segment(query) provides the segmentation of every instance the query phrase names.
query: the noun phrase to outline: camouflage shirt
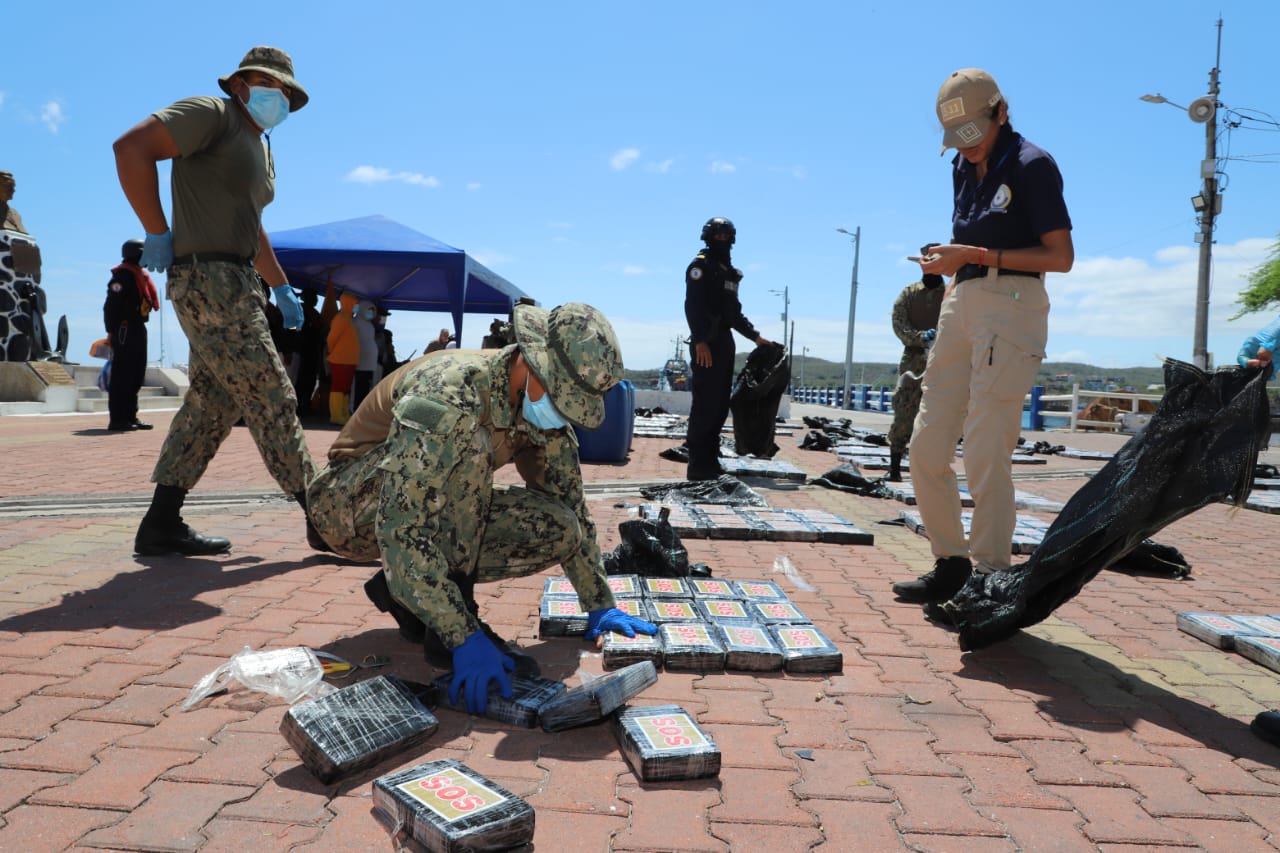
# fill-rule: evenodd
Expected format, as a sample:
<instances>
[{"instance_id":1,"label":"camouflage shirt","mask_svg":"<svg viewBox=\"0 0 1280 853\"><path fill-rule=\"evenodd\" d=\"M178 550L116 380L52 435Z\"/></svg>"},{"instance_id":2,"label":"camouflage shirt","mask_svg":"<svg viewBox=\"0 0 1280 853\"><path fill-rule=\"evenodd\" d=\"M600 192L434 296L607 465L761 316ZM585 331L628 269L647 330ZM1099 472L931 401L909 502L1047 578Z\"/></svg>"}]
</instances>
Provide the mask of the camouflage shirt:
<instances>
[{"instance_id":1,"label":"camouflage shirt","mask_svg":"<svg viewBox=\"0 0 1280 853\"><path fill-rule=\"evenodd\" d=\"M509 397L509 375L517 347L511 345L499 352L445 351L416 363L398 376L391 398L391 424L378 466L384 475L376 532L386 571L393 578L406 578L421 590L416 597L439 636L452 648L481 627L449 577L476 577L496 469L514 462L528 489L575 512L582 535L578 550L561 563L585 610L613 607L614 601L606 579L595 526L586 504L574 430L543 431L529 426L512 406Z\"/></svg>"}]
</instances>

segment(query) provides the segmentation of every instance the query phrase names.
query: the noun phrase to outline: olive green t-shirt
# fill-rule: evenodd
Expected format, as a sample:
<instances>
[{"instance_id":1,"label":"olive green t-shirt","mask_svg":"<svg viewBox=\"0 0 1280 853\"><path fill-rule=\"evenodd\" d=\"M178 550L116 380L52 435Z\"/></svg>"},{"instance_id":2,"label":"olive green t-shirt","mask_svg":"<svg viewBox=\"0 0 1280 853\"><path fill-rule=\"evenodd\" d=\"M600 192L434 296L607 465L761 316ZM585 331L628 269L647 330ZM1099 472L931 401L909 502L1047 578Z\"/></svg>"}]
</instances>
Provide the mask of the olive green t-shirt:
<instances>
[{"instance_id":1,"label":"olive green t-shirt","mask_svg":"<svg viewBox=\"0 0 1280 853\"><path fill-rule=\"evenodd\" d=\"M201 96L184 99L154 113L170 132L181 154L174 159L171 172L174 254L179 257L195 253L225 253L250 258L257 254L262 209L274 199L274 182L268 149L259 132L229 99Z\"/></svg>"}]
</instances>

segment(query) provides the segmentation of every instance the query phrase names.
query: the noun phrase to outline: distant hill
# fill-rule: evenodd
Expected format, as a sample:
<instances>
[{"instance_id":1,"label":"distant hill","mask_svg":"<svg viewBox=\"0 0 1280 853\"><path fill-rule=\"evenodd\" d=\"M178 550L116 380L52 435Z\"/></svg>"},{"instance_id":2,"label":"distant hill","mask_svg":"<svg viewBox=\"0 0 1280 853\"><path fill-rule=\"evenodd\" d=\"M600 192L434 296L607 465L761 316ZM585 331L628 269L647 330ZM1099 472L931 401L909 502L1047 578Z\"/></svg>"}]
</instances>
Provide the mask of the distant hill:
<instances>
[{"instance_id":1,"label":"distant hill","mask_svg":"<svg viewBox=\"0 0 1280 853\"><path fill-rule=\"evenodd\" d=\"M1163 371L1160 365L1123 368L1103 368L1075 362L1044 362L1036 383L1046 387L1046 393L1070 393L1073 383L1098 390L1130 390L1145 392L1149 386L1163 384ZM807 356L803 363L803 385L810 387L840 387L844 381L844 364ZM897 381L897 363L853 362L851 370L852 384L868 384L873 387L894 386ZM660 367L645 370L626 370L624 376L638 388L656 388ZM793 365L793 385L801 385L801 361L797 358ZM746 353L738 353L734 371L740 370L745 363Z\"/></svg>"}]
</instances>

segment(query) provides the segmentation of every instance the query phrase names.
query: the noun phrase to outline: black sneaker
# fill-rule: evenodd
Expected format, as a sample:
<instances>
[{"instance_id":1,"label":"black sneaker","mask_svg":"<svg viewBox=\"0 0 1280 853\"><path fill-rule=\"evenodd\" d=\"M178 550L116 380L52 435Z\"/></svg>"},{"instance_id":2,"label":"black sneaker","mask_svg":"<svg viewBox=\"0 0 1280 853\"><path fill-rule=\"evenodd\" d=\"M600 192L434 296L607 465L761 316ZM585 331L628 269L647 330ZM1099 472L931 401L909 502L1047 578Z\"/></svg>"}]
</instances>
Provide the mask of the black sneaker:
<instances>
[{"instance_id":1,"label":"black sneaker","mask_svg":"<svg viewBox=\"0 0 1280 853\"><path fill-rule=\"evenodd\" d=\"M194 531L186 524L179 521L176 526L164 526L151 522L144 518L136 533L134 550L136 554L146 556L158 556L175 554L186 556L203 556L221 554L229 551L231 543L225 538L204 536Z\"/></svg>"}]
</instances>

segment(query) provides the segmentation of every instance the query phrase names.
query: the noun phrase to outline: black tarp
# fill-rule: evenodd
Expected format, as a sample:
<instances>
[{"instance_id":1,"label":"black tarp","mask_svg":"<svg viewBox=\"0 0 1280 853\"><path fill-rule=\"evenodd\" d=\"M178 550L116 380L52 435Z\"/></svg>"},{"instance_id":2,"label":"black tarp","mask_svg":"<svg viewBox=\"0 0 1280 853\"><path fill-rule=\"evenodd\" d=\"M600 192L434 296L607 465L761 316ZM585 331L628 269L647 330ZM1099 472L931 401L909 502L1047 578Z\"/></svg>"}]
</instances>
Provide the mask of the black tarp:
<instances>
[{"instance_id":1,"label":"black tarp","mask_svg":"<svg viewBox=\"0 0 1280 853\"><path fill-rule=\"evenodd\" d=\"M1042 621L1098 574L1165 526L1208 504L1232 498L1239 506L1249 494L1257 459L1270 423L1265 371L1230 368L1208 374L1189 364L1168 359L1164 366L1166 393L1145 429L1129 441L1066 504L1027 563L989 575L973 575L955 597L928 611L958 628L961 649L977 649L1006 638L1023 628Z\"/></svg>"},{"instance_id":2,"label":"black tarp","mask_svg":"<svg viewBox=\"0 0 1280 853\"><path fill-rule=\"evenodd\" d=\"M780 450L774 441L776 419L781 399L790 381L790 364L784 348L778 345L767 344L756 347L749 355L733 386L730 403L736 452L740 455L751 455L763 458L771 458Z\"/></svg>"}]
</instances>

